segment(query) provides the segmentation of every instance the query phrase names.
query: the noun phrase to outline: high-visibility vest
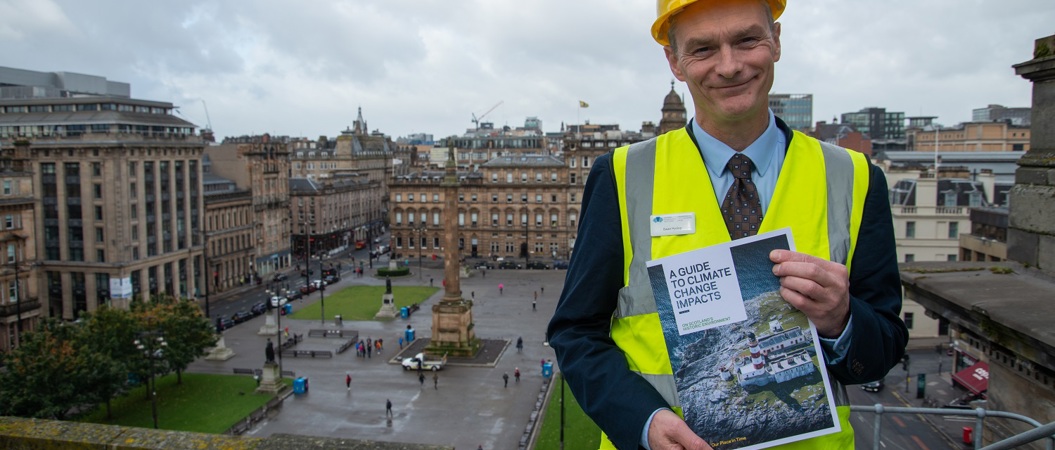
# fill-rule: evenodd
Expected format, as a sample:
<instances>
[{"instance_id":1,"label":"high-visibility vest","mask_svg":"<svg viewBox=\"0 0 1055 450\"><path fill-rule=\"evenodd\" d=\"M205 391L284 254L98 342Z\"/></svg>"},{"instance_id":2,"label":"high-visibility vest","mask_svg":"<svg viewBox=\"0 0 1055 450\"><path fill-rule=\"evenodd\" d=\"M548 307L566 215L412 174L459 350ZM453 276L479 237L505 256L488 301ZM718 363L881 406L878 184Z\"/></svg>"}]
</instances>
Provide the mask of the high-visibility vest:
<instances>
[{"instance_id":1,"label":"high-visibility vest","mask_svg":"<svg viewBox=\"0 0 1055 450\"><path fill-rule=\"evenodd\" d=\"M613 315L611 337L625 354L629 368L651 383L675 411L681 414L671 366L646 268L647 261L730 241L729 234L700 152L684 128L647 141L616 149L612 158L619 201L624 257L624 286L620 289L617 310ZM844 264L849 269L856 243L869 183L869 167L864 155L823 142L794 131L773 195L758 233L762 233L787 227L791 229L797 251ZM832 377L832 381L842 432L785 445L778 448L853 449L853 432L849 422L849 405L844 386ZM649 216L685 213L695 213L696 230L695 234L651 237ZM601 448L615 448L603 435Z\"/></svg>"}]
</instances>

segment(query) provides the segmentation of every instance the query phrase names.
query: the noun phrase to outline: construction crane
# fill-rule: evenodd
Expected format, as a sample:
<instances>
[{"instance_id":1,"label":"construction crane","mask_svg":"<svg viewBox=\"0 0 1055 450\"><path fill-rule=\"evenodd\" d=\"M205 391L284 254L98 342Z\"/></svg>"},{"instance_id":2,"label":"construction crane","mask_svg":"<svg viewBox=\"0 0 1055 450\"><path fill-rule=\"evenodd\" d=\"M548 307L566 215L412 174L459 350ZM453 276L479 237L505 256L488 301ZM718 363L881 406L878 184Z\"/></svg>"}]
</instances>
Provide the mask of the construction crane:
<instances>
[{"instance_id":1,"label":"construction crane","mask_svg":"<svg viewBox=\"0 0 1055 450\"><path fill-rule=\"evenodd\" d=\"M205 112L207 120L207 129L211 131L212 130L211 119L210 119L206 103L204 99L199 99L203 105Z\"/></svg>"},{"instance_id":2,"label":"construction crane","mask_svg":"<svg viewBox=\"0 0 1055 450\"><path fill-rule=\"evenodd\" d=\"M505 101L500 101L485 112L478 117L473 113L472 121L475 129L479 129L479 122L488 114L494 110Z\"/></svg>"}]
</instances>

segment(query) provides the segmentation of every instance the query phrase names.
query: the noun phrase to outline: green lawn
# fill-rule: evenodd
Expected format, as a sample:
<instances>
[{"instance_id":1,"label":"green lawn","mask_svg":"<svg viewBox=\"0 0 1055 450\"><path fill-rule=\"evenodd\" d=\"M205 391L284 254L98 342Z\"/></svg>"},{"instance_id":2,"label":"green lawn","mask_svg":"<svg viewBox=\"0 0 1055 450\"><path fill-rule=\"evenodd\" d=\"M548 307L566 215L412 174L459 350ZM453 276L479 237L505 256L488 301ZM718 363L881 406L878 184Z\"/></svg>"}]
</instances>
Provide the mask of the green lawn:
<instances>
[{"instance_id":1,"label":"green lawn","mask_svg":"<svg viewBox=\"0 0 1055 450\"><path fill-rule=\"evenodd\" d=\"M582 410L568 388L565 386L564 398L566 403L565 413L564 448L569 449L598 449L600 442L600 429ZM555 450L560 449L560 400L561 396L560 387L560 376L558 373L552 382L556 384L546 409L536 450Z\"/></svg>"},{"instance_id":2,"label":"green lawn","mask_svg":"<svg viewBox=\"0 0 1055 450\"><path fill-rule=\"evenodd\" d=\"M385 291L385 286L351 286L336 291L326 290L324 299L326 316L324 320L331 321L334 316L340 314L345 321L354 321L373 320L376 313L380 310L382 296ZM393 293L397 311L400 307L422 302L437 292L440 288L423 286L393 286ZM304 297L313 299L313 303L298 309L289 317L293 319L304 320L320 319L320 304L317 300L320 295L316 292Z\"/></svg>"},{"instance_id":3,"label":"green lawn","mask_svg":"<svg viewBox=\"0 0 1055 450\"><path fill-rule=\"evenodd\" d=\"M177 376L173 374L158 378L157 386L158 424L160 429L220 434L266 403L274 396L254 393L256 383L253 377L245 375L225 375L184 373L182 385L176 385ZM112 401L112 418L107 421L105 404L80 419L87 422L149 428L153 428L151 402L144 392L144 384L134 389L129 393Z\"/></svg>"}]
</instances>

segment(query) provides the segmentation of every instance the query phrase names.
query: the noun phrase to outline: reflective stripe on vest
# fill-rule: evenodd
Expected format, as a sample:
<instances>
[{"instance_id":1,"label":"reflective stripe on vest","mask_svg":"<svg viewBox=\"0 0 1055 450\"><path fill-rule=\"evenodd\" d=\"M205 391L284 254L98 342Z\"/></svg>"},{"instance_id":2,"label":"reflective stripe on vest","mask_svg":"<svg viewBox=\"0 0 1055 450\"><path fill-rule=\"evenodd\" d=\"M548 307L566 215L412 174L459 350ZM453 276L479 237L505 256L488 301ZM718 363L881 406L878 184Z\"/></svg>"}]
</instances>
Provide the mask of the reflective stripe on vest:
<instances>
[{"instance_id":1,"label":"reflective stripe on vest","mask_svg":"<svg viewBox=\"0 0 1055 450\"><path fill-rule=\"evenodd\" d=\"M672 407L679 407L670 364L645 266L646 261L730 240L721 216L718 201L698 150L685 129L680 129L650 140L617 149L613 156L616 184L619 193L624 252L624 286L619 293L618 308L613 317L612 338L626 354L629 367L650 382ZM795 131L760 233L790 226L799 251L848 265L855 247L868 184L868 167L863 155L824 143ZM686 212L696 213L697 229L695 235L651 237L649 216ZM848 405L844 387L832 377L836 405Z\"/></svg>"}]
</instances>

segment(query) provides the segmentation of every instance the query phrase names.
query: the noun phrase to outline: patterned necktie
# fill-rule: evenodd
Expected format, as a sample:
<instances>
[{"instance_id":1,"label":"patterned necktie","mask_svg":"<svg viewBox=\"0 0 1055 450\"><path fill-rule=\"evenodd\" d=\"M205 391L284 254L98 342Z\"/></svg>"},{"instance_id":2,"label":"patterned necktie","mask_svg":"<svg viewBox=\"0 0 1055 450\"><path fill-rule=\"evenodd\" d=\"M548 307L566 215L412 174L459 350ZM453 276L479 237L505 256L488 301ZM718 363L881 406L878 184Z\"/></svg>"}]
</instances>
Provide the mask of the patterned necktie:
<instances>
[{"instance_id":1,"label":"patterned necktie","mask_svg":"<svg viewBox=\"0 0 1055 450\"><path fill-rule=\"evenodd\" d=\"M735 179L722 204L722 211L732 240L755 235L762 221L762 210L757 190L751 179L752 162L749 158L737 152L727 163L727 168L733 175Z\"/></svg>"}]
</instances>

